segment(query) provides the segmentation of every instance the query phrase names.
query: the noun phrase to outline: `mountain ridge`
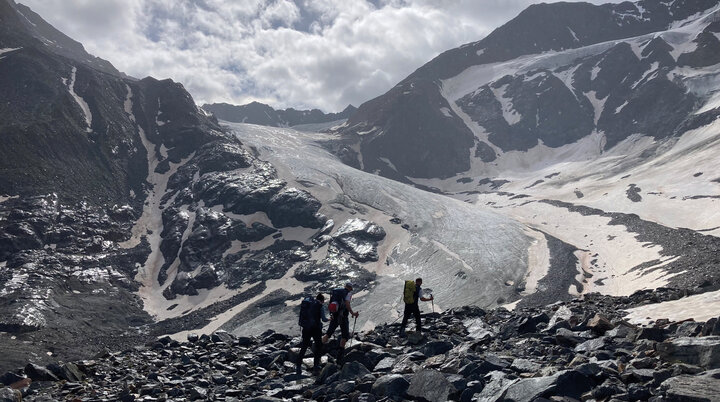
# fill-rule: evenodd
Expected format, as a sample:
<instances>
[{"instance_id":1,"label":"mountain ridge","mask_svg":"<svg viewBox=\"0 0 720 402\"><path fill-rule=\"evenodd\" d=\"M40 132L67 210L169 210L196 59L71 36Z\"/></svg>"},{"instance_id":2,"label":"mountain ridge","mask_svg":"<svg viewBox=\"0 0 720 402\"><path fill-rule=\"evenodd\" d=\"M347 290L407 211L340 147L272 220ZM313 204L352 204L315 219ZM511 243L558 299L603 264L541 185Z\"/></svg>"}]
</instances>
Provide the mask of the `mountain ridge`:
<instances>
[{"instance_id":1,"label":"mountain ridge","mask_svg":"<svg viewBox=\"0 0 720 402\"><path fill-rule=\"evenodd\" d=\"M338 122L346 119L357 110L354 106L348 105L343 111L335 113L324 113L318 109L306 110L298 110L291 108L281 110L277 110L268 105L257 102L252 102L245 105L235 105L224 103L203 104L202 109L213 114L219 119L230 122L254 124L276 127L283 127L324 123Z\"/></svg>"}]
</instances>

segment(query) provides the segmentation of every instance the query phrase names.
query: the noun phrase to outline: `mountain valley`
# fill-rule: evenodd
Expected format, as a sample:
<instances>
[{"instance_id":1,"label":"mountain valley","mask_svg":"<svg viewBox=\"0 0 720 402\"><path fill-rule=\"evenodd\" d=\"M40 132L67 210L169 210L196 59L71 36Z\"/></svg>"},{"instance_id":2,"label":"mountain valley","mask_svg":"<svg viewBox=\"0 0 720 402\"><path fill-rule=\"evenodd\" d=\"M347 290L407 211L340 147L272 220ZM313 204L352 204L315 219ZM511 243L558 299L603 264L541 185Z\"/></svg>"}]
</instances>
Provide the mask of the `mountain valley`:
<instances>
[{"instance_id":1,"label":"mountain valley","mask_svg":"<svg viewBox=\"0 0 720 402\"><path fill-rule=\"evenodd\" d=\"M153 400L148 397L229 400L254 397L328 400L383 400L373 384L387 375L400 375L413 388L413 374L430 370L453 384L439 399L405 390L391 400L504 400L530 386L528 401L551 396L563 375L582 376L585 389L568 399L621 400L683 400L686 390L669 377L718 388L717 360L679 362L667 344L700 342L716 352L720 303L720 3L716 0L644 0L614 4L562 3L533 5L484 39L444 52L376 99L338 113L273 108L256 102L248 105L207 104L199 107L180 82L126 76L14 0L0 0L0 337L2 382L8 386L32 377L34 386L22 388L26 398L94 398L72 387L99 372L112 373L92 381L111 381L106 399ZM291 378L300 302L305 295L328 292L348 282L354 284L353 308L361 312L353 330L359 341L349 361L366 363L364 375L327 373L316 385L305 376ZM402 282L421 276L435 300L422 308L435 333L412 341L389 339L403 313ZM199 371L188 374L205 388L159 380L136 353L148 355L159 365L206 371L206 352L224 356L220 370L232 388ZM129 388L116 386L121 377L111 367L125 360L144 373ZM597 315L624 332L607 335L590 324ZM515 359L537 359L536 371L510 366ZM499 364L484 372L461 369L482 360ZM240 368L228 346L242 347L248 361ZM147 391L140 383L149 379L163 384L163 392ZM241 393L243 373L252 373L247 393ZM524 343L532 345L532 356L518 356ZM42 367L55 367L53 376L43 376ZM192 349L192 358L180 357L182 348ZM283 380L293 391L279 392Z\"/></svg>"}]
</instances>

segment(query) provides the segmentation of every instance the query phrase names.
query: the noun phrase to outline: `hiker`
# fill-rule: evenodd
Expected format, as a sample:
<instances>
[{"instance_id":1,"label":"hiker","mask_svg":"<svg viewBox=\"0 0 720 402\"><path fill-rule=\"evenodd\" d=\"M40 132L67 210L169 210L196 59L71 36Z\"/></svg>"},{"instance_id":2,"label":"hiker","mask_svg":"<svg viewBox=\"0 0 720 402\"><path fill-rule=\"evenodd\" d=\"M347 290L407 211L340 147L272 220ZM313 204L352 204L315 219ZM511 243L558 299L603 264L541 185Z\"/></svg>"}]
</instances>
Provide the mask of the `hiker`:
<instances>
[{"instance_id":1,"label":"hiker","mask_svg":"<svg viewBox=\"0 0 720 402\"><path fill-rule=\"evenodd\" d=\"M336 363L340 364L345 351L344 347L350 337L349 328L349 314L356 318L360 315L352 310L351 303L352 293L353 287L351 283L347 283L344 288L339 288L332 291L329 308L331 317L327 332L322 339L322 343L327 343L337 327L340 326L341 332L340 349L337 356Z\"/></svg>"},{"instance_id":2,"label":"hiker","mask_svg":"<svg viewBox=\"0 0 720 402\"><path fill-rule=\"evenodd\" d=\"M300 375L302 362L306 351L309 346L314 343L314 348L313 352L314 360L313 371L315 375L319 374L321 354L322 352L322 322L327 322L328 319L325 313L324 306L325 298L321 292L315 299L309 296L302 300L300 311L299 324L302 328L302 342L297 361L296 374Z\"/></svg>"},{"instance_id":3,"label":"hiker","mask_svg":"<svg viewBox=\"0 0 720 402\"><path fill-rule=\"evenodd\" d=\"M416 322L416 329L418 333L422 333L420 310L418 300L425 301L431 301L435 299L431 294L430 298L422 297L422 291L421 287L422 283L422 278L418 278L414 281L406 281L404 289L403 299L405 306L403 317L400 330L400 336L405 336L405 327L410 316L414 315Z\"/></svg>"}]
</instances>

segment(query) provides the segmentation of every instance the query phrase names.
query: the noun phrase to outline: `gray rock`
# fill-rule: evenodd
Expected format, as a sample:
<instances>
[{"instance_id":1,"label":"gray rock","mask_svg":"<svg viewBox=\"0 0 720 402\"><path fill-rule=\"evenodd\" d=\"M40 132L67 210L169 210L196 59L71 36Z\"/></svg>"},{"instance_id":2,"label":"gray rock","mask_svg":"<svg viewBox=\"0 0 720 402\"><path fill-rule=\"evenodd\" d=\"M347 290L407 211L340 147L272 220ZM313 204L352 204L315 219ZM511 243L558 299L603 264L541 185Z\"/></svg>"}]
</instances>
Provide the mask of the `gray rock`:
<instances>
[{"instance_id":1,"label":"gray rock","mask_svg":"<svg viewBox=\"0 0 720 402\"><path fill-rule=\"evenodd\" d=\"M516 402L530 402L555 390L560 373L552 376L522 379L509 386L504 396L504 400L510 400Z\"/></svg>"},{"instance_id":2,"label":"gray rock","mask_svg":"<svg viewBox=\"0 0 720 402\"><path fill-rule=\"evenodd\" d=\"M606 337L599 337L601 338L592 339L584 342L580 344L575 347L575 352L589 352L599 350L605 347L606 341Z\"/></svg>"},{"instance_id":3,"label":"gray rock","mask_svg":"<svg viewBox=\"0 0 720 402\"><path fill-rule=\"evenodd\" d=\"M697 336L701 332L703 328L703 324L690 321L692 322L685 322L680 324L677 329L675 333L676 337L690 337Z\"/></svg>"},{"instance_id":4,"label":"gray rock","mask_svg":"<svg viewBox=\"0 0 720 402\"><path fill-rule=\"evenodd\" d=\"M231 334L226 331L222 330L218 330L214 332L213 332L211 336L211 340L214 342L223 342L229 345L231 345L235 339L235 337Z\"/></svg>"},{"instance_id":5,"label":"gray rock","mask_svg":"<svg viewBox=\"0 0 720 402\"><path fill-rule=\"evenodd\" d=\"M374 402L378 399L372 394L368 393L362 393L352 397L351 402Z\"/></svg>"},{"instance_id":6,"label":"gray rock","mask_svg":"<svg viewBox=\"0 0 720 402\"><path fill-rule=\"evenodd\" d=\"M457 391L442 373L434 370L422 370L414 375L407 392L411 396L424 399L431 402L442 402L447 401L449 395Z\"/></svg>"},{"instance_id":7,"label":"gray rock","mask_svg":"<svg viewBox=\"0 0 720 402\"><path fill-rule=\"evenodd\" d=\"M614 325L604 316L600 314L597 314L588 322L587 327L589 328L594 332L599 334L603 334L609 330L613 329Z\"/></svg>"},{"instance_id":8,"label":"gray rock","mask_svg":"<svg viewBox=\"0 0 720 402\"><path fill-rule=\"evenodd\" d=\"M714 335L720 335L720 318L712 318L706 322L703 326L701 331L703 336Z\"/></svg>"},{"instance_id":9,"label":"gray rock","mask_svg":"<svg viewBox=\"0 0 720 402\"><path fill-rule=\"evenodd\" d=\"M396 358L390 357L385 357L376 364L374 368L374 371L387 371L391 370L396 361Z\"/></svg>"},{"instance_id":10,"label":"gray rock","mask_svg":"<svg viewBox=\"0 0 720 402\"><path fill-rule=\"evenodd\" d=\"M377 242L383 239L386 235L385 230L380 226L372 222L363 219L353 218L346 221L337 231L333 237L342 247L349 251L358 262L378 261L377 246Z\"/></svg>"},{"instance_id":11,"label":"gray rock","mask_svg":"<svg viewBox=\"0 0 720 402\"><path fill-rule=\"evenodd\" d=\"M425 338L425 336L420 332L409 332L407 335L407 340L408 344L415 345L416 345L422 342Z\"/></svg>"},{"instance_id":12,"label":"gray rock","mask_svg":"<svg viewBox=\"0 0 720 402\"><path fill-rule=\"evenodd\" d=\"M395 374L407 374L412 373L418 371L420 367L415 363L411 359L409 355L403 355L396 360L393 365L391 372Z\"/></svg>"},{"instance_id":13,"label":"gray rock","mask_svg":"<svg viewBox=\"0 0 720 402\"><path fill-rule=\"evenodd\" d=\"M538 363L533 362L527 359L515 359L511 365L510 368L518 372L525 373L530 373L539 371L542 366Z\"/></svg>"},{"instance_id":14,"label":"gray rock","mask_svg":"<svg viewBox=\"0 0 720 402\"><path fill-rule=\"evenodd\" d=\"M4 388L0 388L0 402L22 402L22 396L20 392L7 387Z\"/></svg>"},{"instance_id":15,"label":"gray rock","mask_svg":"<svg viewBox=\"0 0 720 402\"><path fill-rule=\"evenodd\" d=\"M555 336L556 341L559 345L568 346L574 346L583 341L583 338L580 337L574 332L564 328L561 328L556 331Z\"/></svg>"},{"instance_id":16,"label":"gray rock","mask_svg":"<svg viewBox=\"0 0 720 402\"><path fill-rule=\"evenodd\" d=\"M368 374L371 374L370 370L361 363L354 361L352 362L344 363L340 371L340 380L349 380L358 379Z\"/></svg>"},{"instance_id":17,"label":"gray rock","mask_svg":"<svg viewBox=\"0 0 720 402\"><path fill-rule=\"evenodd\" d=\"M421 349L425 356L429 357L445 353L449 351L453 348L453 344L448 341L432 341L425 344Z\"/></svg>"},{"instance_id":18,"label":"gray rock","mask_svg":"<svg viewBox=\"0 0 720 402\"><path fill-rule=\"evenodd\" d=\"M520 380L518 379L510 379L507 374L500 371L496 371L488 374L485 378L486 384L478 396L477 394L476 397L475 402L494 402L503 401L503 398L508 388Z\"/></svg>"},{"instance_id":19,"label":"gray rock","mask_svg":"<svg viewBox=\"0 0 720 402\"><path fill-rule=\"evenodd\" d=\"M328 378L335 374L339 372L339 367L334 364L326 364L321 371L315 382L318 384L325 384L329 383Z\"/></svg>"},{"instance_id":20,"label":"gray rock","mask_svg":"<svg viewBox=\"0 0 720 402\"><path fill-rule=\"evenodd\" d=\"M342 395L343 394L348 394L352 392L355 388L355 381L344 381L335 385L334 390L334 392Z\"/></svg>"},{"instance_id":21,"label":"gray rock","mask_svg":"<svg viewBox=\"0 0 720 402\"><path fill-rule=\"evenodd\" d=\"M645 327L640 329L636 336L636 341L645 339L646 340L651 340L657 342L662 342L666 339L667 331L662 328L649 327Z\"/></svg>"},{"instance_id":22,"label":"gray rock","mask_svg":"<svg viewBox=\"0 0 720 402\"><path fill-rule=\"evenodd\" d=\"M307 191L294 188L287 188L272 197L267 206L267 214L275 227L279 228L297 226L312 228L321 228L325 222L322 216L317 213L322 204Z\"/></svg>"},{"instance_id":23,"label":"gray rock","mask_svg":"<svg viewBox=\"0 0 720 402\"><path fill-rule=\"evenodd\" d=\"M59 378L49 370L44 367L31 363L30 363L24 369L25 373L31 380L36 381L59 381Z\"/></svg>"},{"instance_id":24,"label":"gray rock","mask_svg":"<svg viewBox=\"0 0 720 402\"><path fill-rule=\"evenodd\" d=\"M657 344L657 350L661 358L668 361L677 361L700 366L711 369L720 368L720 336L708 336L710 337L694 338L688 337L678 338L670 341Z\"/></svg>"},{"instance_id":25,"label":"gray rock","mask_svg":"<svg viewBox=\"0 0 720 402\"><path fill-rule=\"evenodd\" d=\"M397 374L390 374L379 377L373 384L372 389L373 394L382 397L402 397L407 391L410 384L403 375Z\"/></svg>"},{"instance_id":26,"label":"gray rock","mask_svg":"<svg viewBox=\"0 0 720 402\"><path fill-rule=\"evenodd\" d=\"M663 392L665 399L670 402L716 402L720 401L720 379L714 378L710 376L700 376L680 375L669 379L663 382L660 387L661 392Z\"/></svg>"}]
</instances>

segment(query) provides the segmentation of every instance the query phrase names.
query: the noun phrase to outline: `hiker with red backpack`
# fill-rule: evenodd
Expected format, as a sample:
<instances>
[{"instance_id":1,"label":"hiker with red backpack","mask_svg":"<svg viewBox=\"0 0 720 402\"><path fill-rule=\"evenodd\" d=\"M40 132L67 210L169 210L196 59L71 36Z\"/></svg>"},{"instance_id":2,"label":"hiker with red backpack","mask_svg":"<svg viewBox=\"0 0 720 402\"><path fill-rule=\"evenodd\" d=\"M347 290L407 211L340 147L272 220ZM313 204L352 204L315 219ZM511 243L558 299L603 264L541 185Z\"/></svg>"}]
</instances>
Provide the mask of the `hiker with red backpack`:
<instances>
[{"instance_id":1,"label":"hiker with red backpack","mask_svg":"<svg viewBox=\"0 0 720 402\"><path fill-rule=\"evenodd\" d=\"M314 343L313 355L314 359L313 372L319 374L322 349L322 322L328 322L325 312L324 305L325 298L321 292L314 299L309 296L302 300L300 309L299 324L302 329L302 341L300 350L298 356L296 370L297 375L301 375L301 367L306 350L310 345Z\"/></svg>"},{"instance_id":2,"label":"hiker with red backpack","mask_svg":"<svg viewBox=\"0 0 720 402\"><path fill-rule=\"evenodd\" d=\"M356 318L359 316L359 313L352 310L351 303L353 287L351 283L347 283L344 288L340 288L333 290L330 300L329 309L331 317L328 329L322 340L323 343L327 343L337 327L340 326L341 332L340 348L336 361L339 365L345 352L345 344L350 339L349 324L349 314Z\"/></svg>"},{"instance_id":3,"label":"hiker with red backpack","mask_svg":"<svg viewBox=\"0 0 720 402\"><path fill-rule=\"evenodd\" d=\"M430 301L434 300L434 296L431 295L429 299L422 296L422 291L421 287L422 283L422 278L418 278L414 281L406 281L404 288L403 299L405 306L402 323L400 329L400 335L401 337L405 336L405 327L410 316L414 315L416 322L416 330L419 334L422 332L420 311L418 300L425 301Z\"/></svg>"}]
</instances>

